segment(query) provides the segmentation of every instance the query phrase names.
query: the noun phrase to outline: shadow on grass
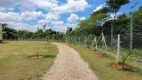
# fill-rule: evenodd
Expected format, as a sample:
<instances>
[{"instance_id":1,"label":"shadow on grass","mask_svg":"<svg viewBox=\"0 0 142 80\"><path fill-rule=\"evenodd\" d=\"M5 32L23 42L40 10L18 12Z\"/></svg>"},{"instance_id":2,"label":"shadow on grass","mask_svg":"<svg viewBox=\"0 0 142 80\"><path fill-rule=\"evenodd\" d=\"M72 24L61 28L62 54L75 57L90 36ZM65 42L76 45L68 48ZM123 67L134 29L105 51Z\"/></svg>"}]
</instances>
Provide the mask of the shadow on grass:
<instances>
[{"instance_id":1,"label":"shadow on grass","mask_svg":"<svg viewBox=\"0 0 142 80\"><path fill-rule=\"evenodd\" d=\"M6 44L10 42L3 42L1 43L0 44Z\"/></svg>"},{"instance_id":2,"label":"shadow on grass","mask_svg":"<svg viewBox=\"0 0 142 80\"><path fill-rule=\"evenodd\" d=\"M28 56L28 58L38 57L47 58L55 58L57 56L53 55L30 55L32 56Z\"/></svg>"},{"instance_id":3,"label":"shadow on grass","mask_svg":"<svg viewBox=\"0 0 142 80\"><path fill-rule=\"evenodd\" d=\"M57 56L53 55L45 55L42 57L47 58L53 58Z\"/></svg>"}]
</instances>

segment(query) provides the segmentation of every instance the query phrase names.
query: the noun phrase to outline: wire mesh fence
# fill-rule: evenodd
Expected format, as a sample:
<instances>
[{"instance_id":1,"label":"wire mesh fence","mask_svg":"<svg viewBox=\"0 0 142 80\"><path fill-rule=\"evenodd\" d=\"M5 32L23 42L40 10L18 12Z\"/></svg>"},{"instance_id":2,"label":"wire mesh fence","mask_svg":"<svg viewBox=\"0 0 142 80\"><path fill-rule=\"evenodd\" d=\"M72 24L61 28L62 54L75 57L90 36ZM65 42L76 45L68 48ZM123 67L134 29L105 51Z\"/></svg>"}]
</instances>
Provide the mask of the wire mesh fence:
<instances>
[{"instance_id":1,"label":"wire mesh fence","mask_svg":"<svg viewBox=\"0 0 142 80\"><path fill-rule=\"evenodd\" d=\"M142 62L141 64L142 60L142 34L134 34L133 36L132 45L130 44L131 40L130 39L130 35L120 35L120 46L118 49L118 35L114 35L113 37L113 41L111 43L111 35L106 35L104 36L105 42L103 43L107 44L103 46L105 46L105 50L109 52L111 52L112 56L116 58L117 58L118 50L121 50L119 51L120 53L120 57L121 59L122 55L129 53L130 53L130 47L132 47L132 50L133 56L128 59L128 63L134 66L135 67L140 68L138 69L142 70ZM88 35L90 36L73 36L67 37L67 42L71 43L72 44L77 44L82 45L86 47L95 49L95 47L99 48L97 49L103 49L102 40L102 36ZM96 46L95 46L92 45L95 43L96 43Z\"/></svg>"},{"instance_id":2,"label":"wire mesh fence","mask_svg":"<svg viewBox=\"0 0 142 80\"><path fill-rule=\"evenodd\" d=\"M120 49L121 53L125 53L130 52L130 46L131 46L132 46L133 52L136 56L136 57L141 58L142 58L142 34L134 34L133 38L133 42L132 40L133 44L132 45L130 45L130 35L120 35ZM67 40L67 42L74 44L78 44L88 47L92 48L94 47L93 44L95 40L96 37L96 39L97 47L100 48L102 47L101 38L101 36L90 35L88 36L71 36L66 38ZM107 50L115 53L117 52L118 43L117 45L118 35L114 35L113 38L112 45L111 42L111 35L105 35L104 38L105 38L105 42L107 47Z\"/></svg>"}]
</instances>

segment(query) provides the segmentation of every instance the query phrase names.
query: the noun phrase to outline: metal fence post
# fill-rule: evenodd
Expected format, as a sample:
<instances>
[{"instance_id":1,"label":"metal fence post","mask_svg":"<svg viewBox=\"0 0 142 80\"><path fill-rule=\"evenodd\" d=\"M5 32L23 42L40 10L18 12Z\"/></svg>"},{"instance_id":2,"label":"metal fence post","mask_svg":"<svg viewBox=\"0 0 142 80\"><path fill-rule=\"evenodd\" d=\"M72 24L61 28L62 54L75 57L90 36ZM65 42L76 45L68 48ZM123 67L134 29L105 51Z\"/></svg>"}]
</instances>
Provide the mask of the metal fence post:
<instances>
[{"instance_id":1,"label":"metal fence post","mask_svg":"<svg viewBox=\"0 0 142 80\"><path fill-rule=\"evenodd\" d=\"M86 35L85 38L85 47L87 47L86 39Z\"/></svg>"},{"instance_id":2,"label":"metal fence post","mask_svg":"<svg viewBox=\"0 0 142 80\"><path fill-rule=\"evenodd\" d=\"M117 45L117 59L116 63L119 63L120 59L120 34L118 34Z\"/></svg>"},{"instance_id":3,"label":"metal fence post","mask_svg":"<svg viewBox=\"0 0 142 80\"><path fill-rule=\"evenodd\" d=\"M94 42L95 44L95 49L97 50L98 49L97 44L97 40L95 35L92 45L93 48L94 46Z\"/></svg>"},{"instance_id":4,"label":"metal fence post","mask_svg":"<svg viewBox=\"0 0 142 80\"><path fill-rule=\"evenodd\" d=\"M79 46L80 44L80 36L79 38Z\"/></svg>"},{"instance_id":5,"label":"metal fence post","mask_svg":"<svg viewBox=\"0 0 142 80\"><path fill-rule=\"evenodd\" d=\"M133 46L133 19L131 15L131 21L130 34L130 52L132 52Z\"/></svg>"},{"instance_id":6,"label":"metal fence post","mask_svg":"<svg viewBox=\"0 0 142 80\"><path fill-rule=\"evenodd\" d=\"M68 38L66 36L66 44L68 42Z\"/></svg>"},{"instance_id":7,"label":"metal fence post","mask_svg":"<svg viewBox=\"0 0 142 80\"><path fill-rule=\"evenodd\" d=\"M97 43L97 39L95 35L95 42L96 46L95 44L96 50L98 49Z\"/></svg>"}]
</instances>

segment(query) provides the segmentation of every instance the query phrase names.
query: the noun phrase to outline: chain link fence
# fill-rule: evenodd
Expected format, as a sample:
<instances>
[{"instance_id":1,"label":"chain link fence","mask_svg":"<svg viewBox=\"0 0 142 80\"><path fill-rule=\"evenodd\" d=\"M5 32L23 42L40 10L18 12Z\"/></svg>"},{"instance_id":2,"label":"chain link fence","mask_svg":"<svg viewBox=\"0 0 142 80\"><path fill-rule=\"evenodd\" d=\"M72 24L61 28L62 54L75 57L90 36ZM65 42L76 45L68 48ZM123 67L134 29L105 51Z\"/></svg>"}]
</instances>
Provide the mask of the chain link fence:
<instances>
[{"instance_id":1,"label":"chain link fence","mask_svg":"<svg viewBox=\"0 0 142 80\"><path fill-rule=\"evenodd\" d=\"M120 54L120 59L121 57L121 55L125 54L130 53L130 47L132 47L132 51L133 55L132 57L128 59L128 63L134 66L135 67L139 68L141 71L142 69L141 65L142 67L142 34L134 34L133 36L132 45L130 44L131 40L130 39L130 35L120 35L120 47L118 48L118 35L114 35L113 38L112 44L111 41L111 35L104 35L105 43L107 45L103 45L105 46L105 51L109 52L109 54L115 57L116 59L118 54L118 50L119 50ZM77 44L82 45L89 48L95 49L95 47L96 47L101 50L103 47L101 41L102 43L102 35L100 36L91 35L87 36L71 36L66 38L66 42L70 43L71 44ZM93 45L96 41L96 46L93 46Z\"/></svg>"},{"instance_id":2,"label":"chain link fence","mask_svg":"<svg viewBox=\"0 0 142 80\"><path fill-rule=\"evenodd\" d=\"M134 34L133 37L133 42L132 40L133 44L131 45L130 44L130 35L120 35L120 48L121 54L130 52L130 46L132 46L132 50L133 48L132 52L133 52L135 57L138 58L142 59L142 34ZM72 44L77 44L85 46L90 48L94 48L93 44L95 40L96 37L96 39L97 47L100 48L102 47L101 40L102 37L100 36L91 35L87 36L71 36L66 38L66 42L68 42ZM105 42L107 47L107 50L111 52L117 53L117 52L118 43L117 45L118 35L114 35L113 38L112 45L111 42L111 35L105 35L104 38L105 38Z\"/></svg>"}]
</instances>

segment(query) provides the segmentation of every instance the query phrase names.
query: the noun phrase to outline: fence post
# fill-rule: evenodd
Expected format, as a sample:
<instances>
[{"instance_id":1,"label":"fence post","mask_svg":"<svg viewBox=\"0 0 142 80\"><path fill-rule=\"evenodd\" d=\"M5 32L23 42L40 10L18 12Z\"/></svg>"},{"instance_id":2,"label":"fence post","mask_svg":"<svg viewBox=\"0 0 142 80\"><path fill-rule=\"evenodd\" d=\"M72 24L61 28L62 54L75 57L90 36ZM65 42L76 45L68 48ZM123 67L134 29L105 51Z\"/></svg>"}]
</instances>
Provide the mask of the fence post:
<instances>
[{"instance_id":1,"label":"fence post","mask_svg":"<svg viewBox=\"0 0 142 80\"><path fill-rule=\"evenodd\" d=\"M76 46L76 37L74 35L74 43Z\"/></svg>"},{"instance_id":2,"label":"fence post","mask_svg":"<svg viewBox=\"0 0 142 80\"><path fill-rule=\"evenodd\" d=\"M106 40L104 34L105 33L102 33L102 37L104 41L104 44L107 51L107 47Z\"/></svg>"},{"instance_id":3,"label":"fence post","mask_svg":"<svg viewBox=\"0 0 142 80\"><path fill-rule=\"evenodd\" d=\"M97 43L97 39L95 35L95 42L96 46L95 44L96 50L98 49Z\"/></svg>"},{"instance_id":4,"label":"fence post","mask_svg":"<svg viewBox=\"0 0 142 80\"><path fill-rule=\"evenodd\" d=\"M85 47L87 47L86 39L86 35L85 38Z\"/></svg>"},{"instance_id":5,"label":"fence post","mask_svg":"<svg viewBox=\"0 0 142 80\"><path fill-rule=\"evenodd\" d=\"M68 38L66 36L66 44L68 42Z\"/></svg>"},{"instance_id":6,"label":"fence post","mask_svg":"<svg viewBox=\"0 0 142 80\"><path fill-rule=\"evenodd\" d=\"M79 46L80 44L80 36L79 38Z\"/></svg>"},{"instance_id":7,"label":"fence post","mask_svg":"<svg viewBox=\"0 0 142 80\"><path fill-rule=\"evenodd\" d=\"M95 42L95 48L96 51L98 47L97 46L97 40L95 35L92 45L93 48L94 46L93 46Z\"/></svg>"},{"instance_id":8,"label":"fence post","mask_svg":"<svg viewBox=\"0 0 142 80\"><path fill-rule=\"evenodd\" d=\"M119 63L120 59L120 34L118 34L117 45L117 59L116 63Z\"/></svg>"},{"instance_id":9,"label":"fence post","mask_svg":"<svg viewBox=\"0 0 142 80\"><path fill-rule=\"evenodd\" d=\"M131 21L130 34L130 52L132 52L133 46L133 18L131 13Z\"/></svg>"}]
</instances>

